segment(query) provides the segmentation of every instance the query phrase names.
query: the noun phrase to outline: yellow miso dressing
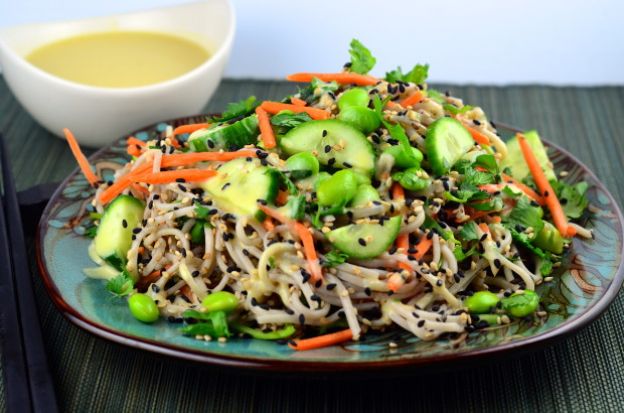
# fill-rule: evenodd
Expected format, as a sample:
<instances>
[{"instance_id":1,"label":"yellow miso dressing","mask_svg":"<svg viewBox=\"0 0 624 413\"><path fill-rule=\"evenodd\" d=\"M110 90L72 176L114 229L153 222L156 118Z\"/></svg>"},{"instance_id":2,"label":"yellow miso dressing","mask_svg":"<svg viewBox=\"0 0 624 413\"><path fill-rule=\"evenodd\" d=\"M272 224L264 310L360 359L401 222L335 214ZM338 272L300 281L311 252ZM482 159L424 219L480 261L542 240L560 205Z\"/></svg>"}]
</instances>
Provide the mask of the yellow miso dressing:
<instances>
[{"instance_id":1,"label":"yellow miso dressing","mask_svg":"<svg viewBox=\"0 0 624 413\"><path fill-rule=\"evenodd\" d=\"M86 34L72 37L46 44L36 49L26 56L26 60L44 71L67 80L88 85L113 88L137 87L161 82L177 77L199 66L210 57L209 52L199 44L185 38L165 33L134 31L112 31Z\"/></svg>"}]
</instances>

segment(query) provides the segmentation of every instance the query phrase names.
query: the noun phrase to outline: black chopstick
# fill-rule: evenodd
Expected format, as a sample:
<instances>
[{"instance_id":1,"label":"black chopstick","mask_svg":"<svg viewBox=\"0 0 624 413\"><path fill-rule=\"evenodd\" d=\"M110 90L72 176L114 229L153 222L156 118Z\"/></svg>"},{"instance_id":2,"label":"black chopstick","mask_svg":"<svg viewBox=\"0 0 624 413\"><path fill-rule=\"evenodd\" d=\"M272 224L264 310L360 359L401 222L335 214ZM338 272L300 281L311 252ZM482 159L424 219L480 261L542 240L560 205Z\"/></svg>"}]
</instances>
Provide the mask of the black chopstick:
<instances>
[{"instance_id":1,"label":"black chopstick","mask_svg":"<svg viewBox=\"0 0 624 413\"><path fill-rule=\"evenodd\" d=\"M14 286L12 274L12 268L10 259L9 242L3 206L0 202L0 332L2 343L2 359L6 392L7 411L16 412L26 408L26 411L31 411L31 400L21 328L18 313L18 309L14 293Z\"/></svg>"},{"instance_id":2,"label":"black chopstick","mask_svg":"<svg viewBox=\"0 0 624 413\"><path fill-rule=\"evenodd\" d=\"M36 304L28 262L20 212L15 184L13 178L4 141L0 135L0 159L2 170L4 212L6 219L6 230L11 242L9 246L13 278L23 341L23 348L25 357L32 408L34 412L57 412L57 403L52 379L47 360ZM19 411L24 411L23 406Z\"/></svg>"}]
</instances>

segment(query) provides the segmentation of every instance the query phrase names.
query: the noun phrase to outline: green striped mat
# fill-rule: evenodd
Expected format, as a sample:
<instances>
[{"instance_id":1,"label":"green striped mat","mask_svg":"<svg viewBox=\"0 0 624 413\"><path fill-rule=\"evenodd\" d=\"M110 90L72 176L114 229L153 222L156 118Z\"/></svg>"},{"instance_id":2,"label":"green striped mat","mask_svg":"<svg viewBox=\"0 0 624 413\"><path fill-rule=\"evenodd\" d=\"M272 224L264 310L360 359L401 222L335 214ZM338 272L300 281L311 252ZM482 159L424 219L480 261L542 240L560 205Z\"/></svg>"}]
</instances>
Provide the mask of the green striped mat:
<instances>
[{"instance_id":1,"label":"green striped mat","mask_svg":"<svg viewBox=\"0 0 624 413\"><path fill-rule=\"evenodd\" d=\"M624 411L624 300L621 294L603 317L572 338L534 353L454 371L437 371L433 366L421 375L395 378L371 376L365 380L320 377L308 378L302 373L300 378L242 374L236 371L193 364L131 349L96 338L72 325L56 311L39 281L35 279L40 314L59 400L63 411L204 411L227 412L265 411L294 412L349 411L455 411L470 412L493 411ZM624 87L591 88L501 87L438 85L474 104L482 106L492 119L521 127L538 129L542 135L568 149L594 170L622 205L624 188L621 183L624 160ZM13 98L4 82L0 79L0 130L7 138L19 189L40 183L62 179L75 165L67 146L38 126ZM253 94L260 98L278 98L294 89L293 85L277 81L225 80L206 111L219 111L229 102ZM0 380L0 409L4 410L5 385Z\"/></svg>"}]
</instances>

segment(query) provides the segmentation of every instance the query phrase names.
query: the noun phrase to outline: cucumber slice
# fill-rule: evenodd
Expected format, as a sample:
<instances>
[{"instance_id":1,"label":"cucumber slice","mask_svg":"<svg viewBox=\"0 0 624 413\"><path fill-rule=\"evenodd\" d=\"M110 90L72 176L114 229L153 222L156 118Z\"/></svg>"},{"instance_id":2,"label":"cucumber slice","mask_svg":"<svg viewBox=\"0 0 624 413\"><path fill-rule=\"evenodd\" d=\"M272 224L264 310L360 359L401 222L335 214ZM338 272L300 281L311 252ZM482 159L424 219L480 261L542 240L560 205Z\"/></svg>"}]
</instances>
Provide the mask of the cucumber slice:
<instances>
[{"instance_id":1,"label":"cucumber slice","mask_svg":"<svg viewBox=\"0 0 624 413\"><path fill-rule=\"evenodd\" d=\"M201 184L202 188L211 195L218 207L227 212L241 216L253 216L260 220L265 216L258 208L258 199L263 199L270 203L274 201L278 191L279 179L277 172L273 169L262 165L258 158L238 158L223 164L219 169L217 175Z\"/></svg>"},{"instance_id":2,"label":"cucumber slice","mask_svg":"<svg viewBox=\"0 0 624 413\"><path fill-rule=\"evenodd\" d=\"M353 258L364 259L370 259L378 256L388 249L395 240L399 232L401 224L401 216L396 216L387 221L383 224L354 224L342 227L327 233L327 237L332 245Z\"/></svg>"},{"instance_id":3,"label":"cucumber slice","mask_svg":"<svg viewBox=\"0 0 624 413\"><path fill-rule=\"evenodd\" d=\"M122 270L127 260L127 255L132 243L132 230L139 225L143 217L144 210L144 206L143 202L129 195L120 195L111 202L106 209L101 219L94 242L95 253L116 268Z\"/></svg>"},{"instance_id":4,"label":"cucumber slice","mask_svg":"<svg viewBox=\"0 0 624 413\"><path fill-rule=\"evenodd\" d=\"M328 120L320 120L307 122L296 127L282 137L280 144L283 150L289 155L305 151L309 151L315 154L321 164L327 165L337 168L345 168L350 166L356 171L371 176L375 165L375 155L372 145L367 140L364 134L351 126L339 120L330 119Z\"/></svg>"},{"instance_id":5,"label":"cucumber slice","mask_svg":"<svg viewBox=\"0 0 624 413\"><path fill-rule=\"evenodd\" d=\"M474 146L474 140L466 128L458 121L452 118L443 117L435 121L429 126L426 137L425 144L428 158L432 171L437 175L442 175L450 170L450 169L468 150Z\"/></svg>"},{"instance_id":6,"label":"cucumber slice","mask_svg":"<svg viewBox=\"0 0 624 413\"><path fill-rule=\"evenodd\" d=\"M232 124L225 124L205 129L201 129L192 133L189 137L189 145L192 151L196 152L217 151L222 149L226 151L231 151L238 150L246 145L256 143L259 132L257 116L251 115Z\"/></svg>"},{"instance_id":7,"label":"cucumber slice","mask_svg":"<svg viewBox=\"0 0 624 413\"><path fill-rule=\"evenodd\" d=\"M550 223L544 220L544 225L540 231L533 240L533 244L538 247L544 250L549 251L556 254L561 254L563 251L564 243L564 239L560 232Z\"/></svg>"},{"instance_id":8,"label":"cucumber slice","mask_svg":"<svg viewBox=\"0 0 624 413\"><path fill-rule=\"evenodd\" d=\"M509 168L512 177L521 181L531 174L529 170L516 136L506 143L508 151L507 155L501 162L501 169ZM553 168L546 151L537 132L534 130L523 133L527 141L544 172L548 180L557 180Z\"/></svg>"}]
</instances>

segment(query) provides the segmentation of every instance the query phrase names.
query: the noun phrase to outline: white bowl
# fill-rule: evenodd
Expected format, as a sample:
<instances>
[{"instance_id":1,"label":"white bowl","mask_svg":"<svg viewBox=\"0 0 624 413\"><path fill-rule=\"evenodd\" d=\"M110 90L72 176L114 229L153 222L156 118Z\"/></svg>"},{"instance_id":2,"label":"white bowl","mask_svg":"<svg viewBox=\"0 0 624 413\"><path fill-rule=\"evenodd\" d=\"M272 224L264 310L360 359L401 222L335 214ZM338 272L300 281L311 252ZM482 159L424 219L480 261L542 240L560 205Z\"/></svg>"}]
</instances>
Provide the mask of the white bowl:
<instances>
[{"instance_id":1,"label":"white bowl","mask_svg":"<svg viewBox=\"0 0 624 413\"><path fill-rule=\"evenodd\" d=\"M71 129L81 144L93 147L102 146L140 127L159 121L199 113L213 94L219 83L231 50L235 29L235 15L229 0L209 0L184 5L106 17L98 17L68 22L31 25L0 30L0 61L7 83L18 100L38 122L55 135L62 136L62 129L66 127ZM211 57L200 66L181 76L161 83L133 88L107 88L90 86L65 80L38 69L23 58L38 46L52 41L85 33L118 29L165 32L185 37L200 43L210 51Z\"/></svg>"}]
</instances>

